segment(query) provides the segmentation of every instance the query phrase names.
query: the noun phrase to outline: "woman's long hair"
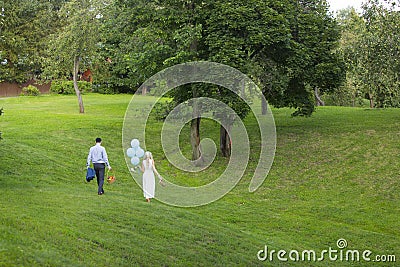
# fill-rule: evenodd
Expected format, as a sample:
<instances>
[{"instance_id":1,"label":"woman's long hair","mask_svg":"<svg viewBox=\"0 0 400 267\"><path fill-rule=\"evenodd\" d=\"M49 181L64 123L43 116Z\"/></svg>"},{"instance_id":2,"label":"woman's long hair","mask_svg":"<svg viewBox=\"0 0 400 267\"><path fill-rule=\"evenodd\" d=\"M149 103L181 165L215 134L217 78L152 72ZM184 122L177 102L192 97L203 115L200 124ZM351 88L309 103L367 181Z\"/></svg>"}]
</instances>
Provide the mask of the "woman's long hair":
<instances>
[{"instance_id":1,"label":"woman's long hair","mask_svg":"<svg viewBox=\"0 0 400 267\"><path fill-rule=\"evenodd\" d=\"M146 169L147 169L149 168L150 160L153 160L152 153L148 151L146 151L145 154L146 165Z\"/></svg>"}]
</instances>

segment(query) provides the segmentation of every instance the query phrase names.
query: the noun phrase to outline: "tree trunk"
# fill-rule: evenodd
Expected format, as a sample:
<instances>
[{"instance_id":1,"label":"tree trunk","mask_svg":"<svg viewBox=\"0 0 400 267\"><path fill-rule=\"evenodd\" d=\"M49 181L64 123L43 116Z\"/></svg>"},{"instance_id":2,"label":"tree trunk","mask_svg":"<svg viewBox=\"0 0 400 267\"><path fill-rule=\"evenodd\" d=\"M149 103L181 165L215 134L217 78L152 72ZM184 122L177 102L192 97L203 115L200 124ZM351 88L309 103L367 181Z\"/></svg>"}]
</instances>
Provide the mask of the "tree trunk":
<instances>
[{"instance_id":1,"label":"tree trunk","mask_svg":"<svg viewBox=\"0 0 400 267\"><path fill-rule=\"evenodd\" d=\"M78 87L78 81L79 63L79 57L77 56L75 56L74 60L74 64L73 79L74 89L76 93L78 100L80 113L84 113L84 107L81 93Z\"/></svg>"},{"instance_id":2,"label":"tree trunk","mask_svg":"<svg viewBox=\"0 0 400 267\"><path fill-rule=\"evenodd\" d=\"M144 97L147 93L147 88L148 87L144 86L142 88L142 94Z\"/></svg>"},{"instance_id":3,"label":"tree trunk","mask_svg":"<svg viewBox=\"0 0 400 267\"><path fill-rule=\"evenodd\" d=\"M319 93L319 91L317 87L315 87L314 92L314 94L316 102L316 106L325 106L325 105L324 101L320 98Z\"/></svg>"},{"instance_id":4,"label":"tree trunk","mask_svg":"<svg viewBox=\"0 0 400 267\"><path fill-rule=\"evenodd\" d=\"M195 85L192 85L193 105L193 113L191 122L190 137L192 149L192 161L196 161L195 165L201 165L202 161L202 156L200 144L200 128L201 116L199 108L197 99L198 95L197 89L196 89Z\"/></svg>"},{"instance_id":5,"label":"tree trunk","mask_svg":"<svg viewBox=\"0 0 400 267\"><path fill-rule=\"evenodd\" d=\"M192 160L195 161L199 160L202 156L200 146L200 124L201 118L196 118L191 120L191 130L190 132L191 136L192 156Z\"/></svg>"},{"instance_id":6,"label":"tree trunk","mask_svg":"<svg viewBox=\"0 0 400 267\"><path fill-rule=\"evenodd\" d=\"M190 137L192 149L192 159L197 167L198 166L202 165L204 161L202 157L201 149L200 144L200 128L201 116L199 108L197 102L196 98L199 98L198 92L195 85L192 85L193 115L191 122ZM191 53L197 53L198 39L194 38L191 43L189 49ZM193 12L195 8L194 1L188 1L187 5L187 9ZM195 78L197 70L196 66L193 66L192 69Z\"/></svg>"},{"instance_id":7,"label":"tree trunk","mask_svg":"<svg viewBox=\"0 0 400 267\"><path fill-rule=\"evenodd\" d=\"M221 125L220 128L220 149L223 157L230 157L231 153L231 140L227 130L224 126Z\"/></svg>"},{"instance_id":8,"label":"tree trunk","mask_svg":"<svg viewBox=\"0 0 400 267\"><path fill-rule=\"evenodd\" d=\"M265 98L266 97L261 97L261 107L262 115L266 115L267 113L267 102Z\"/></svg>"},{"instance_id":9,"label":"tree trunk","mask_svg":"<svg viewBox=\"0 0 400 267\"><path fill-rule=\"evenodd\" d=\"M374 108L374 104L373 95L371 94L369 94L370 106L371 109Z\"/></svg>"}]
</instances>

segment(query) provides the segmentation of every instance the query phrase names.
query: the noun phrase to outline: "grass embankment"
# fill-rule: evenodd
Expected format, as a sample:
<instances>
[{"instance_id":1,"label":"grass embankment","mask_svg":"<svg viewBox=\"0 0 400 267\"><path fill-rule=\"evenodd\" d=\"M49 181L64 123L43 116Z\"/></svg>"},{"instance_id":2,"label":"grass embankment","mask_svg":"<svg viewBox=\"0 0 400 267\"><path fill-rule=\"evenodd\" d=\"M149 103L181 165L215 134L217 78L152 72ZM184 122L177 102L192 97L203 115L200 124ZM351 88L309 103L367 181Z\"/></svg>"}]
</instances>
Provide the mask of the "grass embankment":
<instances>
[{"instance_id":1,"label":"grass embankment","mask_svg":"<svg viewBox=\"0 0 400 267\"><path fill-rule=\"evenodd\" d=\"M6 111L0 119L0 124L4 139L0 144L0 266L193 266L255 266L259 265L336 266L363 266L367 262L332 262L326 256L323 262L279 262L275 256L274 262L259 262L256 253L266 245L273 250L314 250L318 253L330 247L337 250L336 241L344 237L348 243L348 249L372 250L371 258L378 254L396 254L400 258L400 200L399 149L400 109L375 110L329 107L321 108L310 118L291 118L289 109L274 110L277 129L277 147L275 160L269 175L263 185L253 194L247 191L252 164L238 186L223 198L209 205L195 208L176 208L154 201L149 204L145 202L141 191L128 172L121 146L121 131L125 111L131 97L127 95L110 96L91 94L84 96L86 114L78 114L77 99L72 96L45 96L2 99L0 104ZM88 150L98 135L102 137L117 178L117 183L105 186L106 195L98 196L95 183L84 184L85 162ZM159 151L154 151L159 171L168 173L172 170ZM217 136L220 129L205 121L204 128L210 136ZM257 133L254 120L246 119L250 133ZM196 176L200 184L211 177L205 172ZM155 150L160 144L155 141L150 149ZM155 121L150 131L160 126ZM176 181L186 182L177 176Z\"/></svg>"}]
</instances>

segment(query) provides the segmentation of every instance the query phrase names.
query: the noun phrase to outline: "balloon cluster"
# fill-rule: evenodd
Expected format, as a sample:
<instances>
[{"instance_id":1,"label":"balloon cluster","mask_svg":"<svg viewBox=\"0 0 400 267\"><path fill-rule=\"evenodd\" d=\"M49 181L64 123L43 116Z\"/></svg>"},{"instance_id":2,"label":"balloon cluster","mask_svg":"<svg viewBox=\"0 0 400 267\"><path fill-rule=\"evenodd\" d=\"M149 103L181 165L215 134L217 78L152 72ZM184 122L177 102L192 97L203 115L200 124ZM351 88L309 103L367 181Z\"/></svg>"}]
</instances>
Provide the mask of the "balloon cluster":
<instances>
[{"instance_id":1,"label":"balloon cluster","mask_svg":"<svg viewBox=\"0 0 400 267\"><path fill-rule=\"evenodd\" d=\"M138 139L133 139L131 142L131 148L128 148L126 153L129 158L131 158L131 163L135 166L137 166L140 162L140 158L144 156L145 152L144 151L140 146L140 143Z\"/></svg>"}]
</instances>

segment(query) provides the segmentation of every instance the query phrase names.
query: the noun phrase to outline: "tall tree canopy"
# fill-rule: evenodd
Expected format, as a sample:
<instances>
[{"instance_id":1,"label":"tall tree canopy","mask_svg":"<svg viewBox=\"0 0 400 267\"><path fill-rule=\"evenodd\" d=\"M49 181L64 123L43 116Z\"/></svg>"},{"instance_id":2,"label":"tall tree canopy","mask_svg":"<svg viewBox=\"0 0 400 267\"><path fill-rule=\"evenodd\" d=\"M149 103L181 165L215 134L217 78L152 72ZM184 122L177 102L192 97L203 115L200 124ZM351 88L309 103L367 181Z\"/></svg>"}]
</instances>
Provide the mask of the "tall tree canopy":
<instances>
[{"instance_id":1,"label":"tall tree canopy","mask_svg":"<svg viewBox=\"0 0 400 267\"><path fill-rule=\"evenodd\" d=\"M314 106L313 93L318 91L325 92L330 92L339 87L344 78L344 65L339 55L336 51L340 35L338 24L329 11L326 1L322 0L313 0L303 1L300 0L296 1L290 1L289 6L285 11L285 17L289 23L290 31L290 45L288 50L288 54L282 64L278 62L265 61L261 64L271 67L276 71L266 74L271 77L262 79L265 81L272 80L269 84L264 82L266 95L269 102L278 107L282 107L286 106L293 107L298 109L295 114L302 115L310 115L314 110Z\"/></svg>"},{"instance_id":2,"label":"tall tree canopy","mask_svg":"<svg viewBox=\"0 0 400 267\"><path fill-rule=\"evenodd\" d=\"M167 66L193 60L208 60L227 64L240 70L258 80L269 102L276 106L302 108L300 113L310 114L314 109L313 94L316 88L320 92L331 92L340 85L344 76L344 65L336 51L340 34L338 24L329 11L325 0L271 1L254 0L233 2L222 0L208 2L200 1L142 1L116 0L114 10L115 24L109 26L109 48L116 61L113 70L114 78L108 80L119 85L135 88L150 75Z\"/></svg>"},{"instance_id":3,"label":"tall tree canopy","mask_svg":"<svg viewBox=\"0 0 400 267\"><path fill-rule=\"evenodd\" d=\"M362 51L359 51L358 45L365 31L365 23L362 17L358 14L354 8L348 8L346 9L340 10L337 16L338 22L341 28L341 36L339 48L344 60L346 69L346 82L341 90L343 96L348 96L349 99L346 102L346 97L343 97L341 103L350 103L355 107L356 99L361 97L361 84L358 78L358 74L361 62L358 54Z\"/></svg>"},{"instance_id":4,"label":"tall tree canopy","mask_svg":"<svg viewBox=\"0 0 400 267\"><path fill-rule=\"evenodd\" d=\"M369 99L371 108L378 107L400 107L400 82L399 78L400 62L399 63L400 55L400 14L398 10L400 6L400 1L384 1L391 4L389 5L376 0L369 0L364 3L362 14L358 14L353 10L344 10L340 13L338 18L342 29L342 35L340 48L344 56L347 69L347 89L354 99L357 96Z\"/></svg>"},{"instance_id":5,"label":"tall tree canopy","mask_svg":"<svg viewBox=\"0 0 400 267\"><path fill-rule=\"evenodd\" d=\"M11 81L24 82L28 79L38 77L42 71L46 48L48 40L48 36L54 32L60 25L57 17L57 13L64 1L62 0L54 0L50 1L42 0L4 0L0 2L0 80Z\"/></svg>"},{"instance_id":6,"label":"tall tree canopy","mask_svg":"<svg viewBox=\"0 0 400 267\"><path fill-rule=\"evenodd\" d=\"M108 5L106 1L86 0L72 0L65 3L58 14L63 26L51 37L49 44L48 55L45 73L48 79L64 77L72 77L74 82L74 87L78 100L80 113L84 113L84 107L81 92L78 86L78 73L87 69L95 65L99 62L99 49L102 48L102 32L100 31L102 23L104 8Z\"/></svg>"},{"instance_id":7,"label":"tall tree canopy","mask_svg":"<svg viewBox=\"0 0 400 267\"><path fill-rule=\"evenodd\" d=\"M365 30L359 40L358 45L359 52L358 55L359 65L358 78L362 81L363 85L362 87L369 100L370 98L371 107L399 107L400 105L400 49L400 15L399 11L395 10L396 5L395 1L391 7L386 7L376 0L368 0L363 6L363 18L365 22Z\"/></svg>"},{"instance_id":8,"label":"tall tree canopy","mask_svg":"<svg viewBox=\"0 0 400 267\"><path fill-rule=\"evenodd\" d=\"M328 6L325 0L292 1L286 0L275 1L247 0L230 1L222 0L207 2L197 0L185 1L181 0L147 1L116 0L113 9L113 19L108 23L118 22L109 26L107 50L112 56L114 66L108 84L114 82L117 86L135 88L151 75L163 68L188 61L201 60L213 61L226 64L238 69L257 80L269 102L278 107L290 106L299 109L298 114L310 115L314 109L313 91L317 90L323 92L331 91L338 87L344 76L344 67L335 50L338 44L339 30L337 23L328 10ZM237 110L241 110L246 115L244 105L233 105L239 102L238 97L222 88L211 88L197 85L180 87L172 96L177 103L195 97L208 96L219 97ZM200 119L192 121L192 132L199 128ZM197 158L196 147L195 141L193 158Z\"/></svg>"}]
</instances>

